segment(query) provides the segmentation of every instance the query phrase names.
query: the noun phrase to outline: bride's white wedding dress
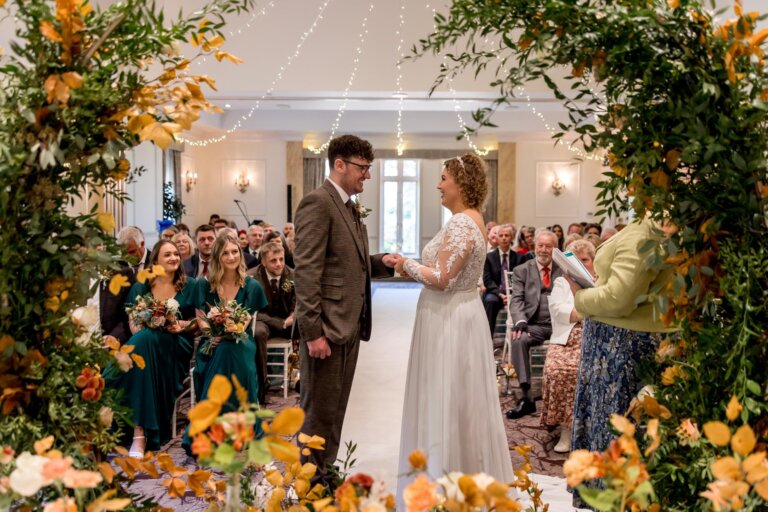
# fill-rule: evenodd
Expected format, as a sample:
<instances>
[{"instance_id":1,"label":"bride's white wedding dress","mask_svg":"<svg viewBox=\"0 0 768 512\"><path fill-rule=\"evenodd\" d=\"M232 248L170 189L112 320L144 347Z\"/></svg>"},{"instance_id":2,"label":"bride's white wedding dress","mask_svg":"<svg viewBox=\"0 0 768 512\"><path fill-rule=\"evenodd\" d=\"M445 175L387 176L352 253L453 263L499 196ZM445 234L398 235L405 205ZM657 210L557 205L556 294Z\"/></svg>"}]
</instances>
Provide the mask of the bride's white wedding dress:
<instances>
[{"instance_id":1,"label":"bride's white wedding dress","mask_svg":"<svg viewBox=\"0 0 768 512\"><path fill-rule=\"evenodd\" d=\"M495 376L492 342L485 313L477 287L486 257L486 244L481 230L469 215L460 213L453 216L422 251L422 264L408 259L404 265L406 271L425 286L420 295L414 327L408 368L402 424L398 489L399 497L409 481L404 475L409 472L408 456L414 449L421 449L429 456L428 472L434 480L454 470L468 474L485 473L502 482L509 483L515 479L502 417Z\"/></svg>"}]
</instances>

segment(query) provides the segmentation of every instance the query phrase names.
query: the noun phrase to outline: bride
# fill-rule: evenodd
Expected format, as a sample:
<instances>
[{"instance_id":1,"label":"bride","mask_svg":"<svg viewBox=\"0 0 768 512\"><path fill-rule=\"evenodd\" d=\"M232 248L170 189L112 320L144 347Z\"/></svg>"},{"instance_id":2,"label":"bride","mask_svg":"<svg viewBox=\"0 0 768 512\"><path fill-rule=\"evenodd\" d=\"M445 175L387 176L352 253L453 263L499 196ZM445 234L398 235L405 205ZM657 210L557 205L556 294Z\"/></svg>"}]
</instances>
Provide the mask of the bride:
<instances>
[{"instance_id":1,"label":"bride","mask_svg":"<svg viewBox=\"0 0 768 512\"><path fill-rule=\"evenodd\" d=\"M485 473L504 483L513 482L514 477L496 384L491 340L486 317L477 288L486 256L486 237L482 215L479 211L487 194L487 187L484 162L473 153L445 161L438 187L443 205L454 215L422 251L422 264L410 259L402 260L395 269L424 284L418 303L408 368L401 436L398 493L402 493L409 480L405 476L410 470L407 457L413 450L420 449L429 456L428 473L434 480L456 470L468 474Z\"/></svg>"}]
</instances>

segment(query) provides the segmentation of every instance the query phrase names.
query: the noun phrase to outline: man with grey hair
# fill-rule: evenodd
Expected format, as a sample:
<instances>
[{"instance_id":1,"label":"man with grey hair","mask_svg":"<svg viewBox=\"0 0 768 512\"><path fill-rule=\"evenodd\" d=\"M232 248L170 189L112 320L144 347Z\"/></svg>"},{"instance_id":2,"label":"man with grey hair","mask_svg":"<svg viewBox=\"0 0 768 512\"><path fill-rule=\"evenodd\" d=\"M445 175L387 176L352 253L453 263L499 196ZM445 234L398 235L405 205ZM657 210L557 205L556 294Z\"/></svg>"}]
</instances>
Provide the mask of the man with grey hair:
<instances>
[{"instance_id":1,"label":"man with grey hair","mask_svg":"<svg viewBox=\"0 0 768 512\"><path fill-rule=\"evenodd\" d=\"M150 264L149 259L150 255L145 246L145 238L142 230L135 226L126 226L119 231L117 238L118 245L122 246L129 261L135 273L137 273L145 268L149 268Z\"/></svg>"},{"instance_id":2,"label":"man with grey hair","mask_svg":"<svg viewBox=\"0 0 768 512\"><path fill-rule=\"evenodd\" d=\"M550 337L552 330L548 304L548 299L556 278L563 274L552 260L552 252L558 245L557 235L547 230L540 230L535 234L534 243L535 259L527 261L514 269L512 288L509 299L513 326L510 334L512 362L517 374L522 393L522 397L516 406L505 413L509 419L516 419L535 412L536 408L530 393L530 348L541 344Z\"/></svg>"},{"instance_id":3,"label":"man with grey hair","mask_svg":"<svg viewBox=\"0 0 768 512\"><path fill-rule=\"evenodd\" d=\"M619 232L614 228L612 227L607 227L602 230L601 236L600 234L601 243L603 243Z\"/></svg>"},{"instance_id":4,"label":"man with grey hair","mask_svg":"<svg viewBox=\"0 0 768 512\"><path fill-rule=\"evenodd\" d=\"M264 236L263 228L259 225L254 224L249 226L247 230L248 247L245 251L254 257L256 262L254 267L260 263L260 249Z\"/></svg>"}]
</instances>

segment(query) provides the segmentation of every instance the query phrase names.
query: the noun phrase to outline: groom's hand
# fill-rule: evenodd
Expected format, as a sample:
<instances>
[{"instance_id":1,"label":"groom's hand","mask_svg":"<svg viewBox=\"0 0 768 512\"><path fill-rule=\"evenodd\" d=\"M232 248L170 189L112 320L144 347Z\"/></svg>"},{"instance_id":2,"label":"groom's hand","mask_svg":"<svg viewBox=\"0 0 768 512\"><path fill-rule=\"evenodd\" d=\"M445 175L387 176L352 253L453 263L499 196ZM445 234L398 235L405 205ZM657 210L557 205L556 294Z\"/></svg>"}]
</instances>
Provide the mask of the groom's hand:
<instances>
[{"instance_id":1,"label":"groom's hand","mask_svg":"<svg viewBox=\"0 0 768 512\"><path fill-rule=\"evenodd\" d=\"M310 357L322 359L325 359L326 357L330 357L331 353L330 347L325 336L322 336L314 340L307 342L308 350Z\"/></svg>"},{"instance_id":2,"label":"groom's hand","mask_svg":"<svg viewBox=\"0 0 768 512\"><path fill-rule=\"evenodd\" d=\"M382 261L385 266L389 268L395 268L398 263L404 259L400 254L394 253L390 253L382 256Z\"/></svg>"}]
</instances>

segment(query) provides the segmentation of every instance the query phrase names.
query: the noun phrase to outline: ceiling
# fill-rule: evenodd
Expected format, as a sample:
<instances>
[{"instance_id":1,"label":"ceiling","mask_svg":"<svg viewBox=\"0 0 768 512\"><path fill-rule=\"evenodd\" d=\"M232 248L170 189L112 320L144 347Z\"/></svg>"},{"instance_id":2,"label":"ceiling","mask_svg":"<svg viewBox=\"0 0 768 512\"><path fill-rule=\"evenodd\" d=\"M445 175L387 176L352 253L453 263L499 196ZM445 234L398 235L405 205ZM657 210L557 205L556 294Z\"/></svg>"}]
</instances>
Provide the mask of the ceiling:
<instances>
[{"instance_id":1,"label":"ceiling","mask_svg":"<svg viewBox=\"0 0 768 512\"><path fill-rule=\"evenodd\" d=\"M235 136L260 134L267 136L323 142L335 126L337 133L350 132L390 139L395 146L399 119L405 141L424 138L453 140L460 130L458 115L471 124L471 112L490 103L496 94L489 86L493 73L460 76L453 83L453 90L443 86L430 96L428 91L438 73L441 57L428 56L415 60L401 61L416 42L431 32L433 10L445 12L448 1L392 0L257 0L256 11L229 20L224 49L244 60L243 65L199 59L192 64L192 71L216 78L218 90L207 96L226 111L222 115L204 117L196 134L205 137L238 126ZM542 83L534 83L513 103L494 117L497 128L483 130L476 139L479 146L491 145L498 140L545 140L549 138L548 126L554 127L567 116ZM158 0L168 13L191 12L203 4L205 0ZM0 46L6 46L10 19L0 20ZM744 0L744 10L765 9L765 0ZM552 70L555 79L562 75L562 70ZM730 2L719 0L717 4L730 6ZM112 0L96 0L104 6Z\"/></svg>"}]
</instances>

